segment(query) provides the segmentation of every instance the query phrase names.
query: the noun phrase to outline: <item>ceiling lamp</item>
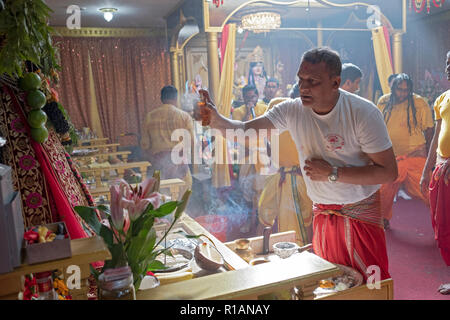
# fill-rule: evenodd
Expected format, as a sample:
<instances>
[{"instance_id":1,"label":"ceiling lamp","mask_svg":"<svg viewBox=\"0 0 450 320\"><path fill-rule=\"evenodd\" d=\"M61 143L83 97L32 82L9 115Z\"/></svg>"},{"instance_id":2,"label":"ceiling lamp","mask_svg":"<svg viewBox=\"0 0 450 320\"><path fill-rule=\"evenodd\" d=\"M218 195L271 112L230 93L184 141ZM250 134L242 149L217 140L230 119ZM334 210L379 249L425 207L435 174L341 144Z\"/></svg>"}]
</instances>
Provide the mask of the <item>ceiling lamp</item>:
<instances>
[{"instance_id":1,"label":"ceiling lamp","mask_svg":"<svg viewBox=\"0 0 450 320\"><path fill-rule=\"evenodd\" d=\"M115 8L102 8L98 10L103 13L104 17L104 19L108 22L110 22L113 18L113 14L119 10Z\"/></svg>"},{"instance_id":2,"label":"ceiling lamp","mask_svg":"<svg viewBox=\"0 0 450 320\"><path fill-rule=\"evenodd\" d=\"M281 24L281 19L280 14L273 12L258 12L254 13L248 14L242 17L241 21L241 25L242 29L250 30L256 33L267 32L271 30L279 28Z\"/></svg>"}]
</instances>

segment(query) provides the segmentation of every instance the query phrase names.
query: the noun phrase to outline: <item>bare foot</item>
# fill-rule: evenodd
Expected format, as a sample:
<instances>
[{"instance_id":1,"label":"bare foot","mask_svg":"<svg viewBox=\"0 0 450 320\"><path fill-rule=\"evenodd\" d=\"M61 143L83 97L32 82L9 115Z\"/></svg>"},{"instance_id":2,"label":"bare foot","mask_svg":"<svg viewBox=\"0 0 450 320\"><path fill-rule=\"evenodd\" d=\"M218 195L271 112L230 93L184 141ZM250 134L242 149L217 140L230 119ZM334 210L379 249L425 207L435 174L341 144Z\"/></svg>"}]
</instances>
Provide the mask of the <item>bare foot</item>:
<instances>
[{"instance_id":1,"label":"bare foot","mask_svg":"<svg viewBox=\"0 0 450 320\"><path fill-rule=\"evenodd\" d=\"M445 295L450 294L450 283L446 283L448 284L442 284L438 289L438 290L440 293Z\"/></svg>"}]
</instances>

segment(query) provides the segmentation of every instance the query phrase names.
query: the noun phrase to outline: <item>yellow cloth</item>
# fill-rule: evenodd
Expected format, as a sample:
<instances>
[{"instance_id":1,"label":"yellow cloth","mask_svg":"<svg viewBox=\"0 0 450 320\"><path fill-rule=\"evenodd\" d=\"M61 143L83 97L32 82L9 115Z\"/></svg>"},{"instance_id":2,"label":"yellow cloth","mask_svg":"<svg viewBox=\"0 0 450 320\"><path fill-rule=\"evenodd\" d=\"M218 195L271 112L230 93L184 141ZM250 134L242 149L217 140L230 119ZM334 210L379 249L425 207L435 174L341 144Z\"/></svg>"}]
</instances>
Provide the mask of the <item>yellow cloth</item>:
<instances>
[{"instance_id":1,"label":"yellow cloth","mask_svg":"<svg viewBox=\"0 0 450 320\"><path fill-rule=\"evenodd\" d=\"M247 119L244 119L247 114L247 109L246 105L243 105L233 110L232 119L235 120L246 121L254 119L251 113L250 111ZM254 108L256 118L257 117L258 117L265 113L267 109L267 105L262 102L258 102Z\"/></svg>"},{"instance_id":2,"label":"yellow cloth","mask_svg":"<svg viewBox=\"0 0 450 320\"><path fill-rule=\"evenodd\" d=\"M172 132L178 129L185 129L191 132L191 140L194 136L193 131L193 121L190 115L186 112L172 105L164 104L163 105L149 112L146 117L142 131L141 144L142 149L150 151L153 155L163 151L170 151L181 142L179 141L172 141L171 138Z\"/></svg>"},{"instance_id":3,"label":"yellow cloth","mask_svg":"<svg viewBox=\"0 0 450 320\"><path fill-rule=\"evenodd\" d=\"M450 89L439 96L436 100L434 104L435 118L437 120L442 119L440 132L439 136L437 152L441 157L446 158L450 158L450 129L448 126L450 123Z\"/></svg>"},{"instance_id":4,"label":"yellow cloth","mask_svg":"<svg viewBox=\"0 0 450 320\"><path fill-rule=\"evenodd\" d=\"M378 74L383 93L386 94L390 92L388 80L389 76L394 73L390 58L389 57L389 53L384 33L383 27L380 27L372 29L372 38L373 42L374 52Z\"/></svg>"},{"instance_id":5,"label":"yellow cloth","mask_svg":"<svg viewBox=\"0 0 450 320\"><path fill-rule=\"evenodd\" d=\"M231 112L231 108L233 93L235 58L235 48L236 28L236 24L228 24L228 37L219 85L218 104L218 112L228 118ZM229 165L228 164L228 156L227 143L223 137L216 137L216 148L220 148L221 153L225 159L217 159L223 161L216 161L212 167L212 183L215 188L222 187L231 186ZM217 149L214 156L218 157L219 155ZM217 162L223 163L225 164L217 164Z\"/></svg>"},{"instance_id":6,"label":"yellow cloth","mask_svg":"<svg viewBox=\"0 0 450 320\"><path fill-rule=\"evenodd\" d=\"M296 232L296 240L301 245L305 245L311 241L308 235L308 231L311 227L312 219L312 202L307 195L306 188L303 177L296 174L287 173L284 181L281 186L279 185L281 174L277 173L266 178L263 190L260 197L258 207L258 214L260 222L265 225L272 226L278 216L278 231L281 232L293 230ZM274 164L280 167L284 167L287 172L300 165L298 154L295 143L287 130L279 136L279 164ZM289 98L274 98L269 104L268 111L274 106ZM294 196L295 192L298 200L298 206L300 210L301 216L297 216ZM273 149L272 152L277 152Z\"/></svg>"},{"instance_id":7,"label":"yellow cloth","mask_svg":"<svg viewBox=\"0 0 450 320\"><path fill-rule=\"evenodd\" d=\"M266 226L272 226L278 216L278 231L281 232L294 230L296 233L296 242L301 245L305 245L311 242L310 235L307 230L311 228L312 222L312 202L307 195L305 183L302 176L286 174L286 178L283 184L279 187L280 173L277 173L266 178L264 188L259 199L258 210L259 221ZM295 191L297 194L301 215L297 217L294 199ZM297 188L292 188L294 182Z\"/></svg>"},{"instance_id":8,"label":"yellow cloth","mask_svg":"<svg viewBox=\"0 0 450 320\"><path fill-rule=\"evenodd\" d=\"M393 146L394 151L396 156L408 155L410 153L424 146L426 142L423 131L434 126L431 109L423 98L418 95L413 94L414 103L416 108L417 127L414 127L413 117L410 110L410 118L411 134L409 134L408 127L408 119L407 114L408 100L405 101L400 104L394 105L391 115L387 123L387 127ZM378 107L382 113L389 100L391 94L388 94L381 97L378 102Z\"/></svg>"}]
</instances>

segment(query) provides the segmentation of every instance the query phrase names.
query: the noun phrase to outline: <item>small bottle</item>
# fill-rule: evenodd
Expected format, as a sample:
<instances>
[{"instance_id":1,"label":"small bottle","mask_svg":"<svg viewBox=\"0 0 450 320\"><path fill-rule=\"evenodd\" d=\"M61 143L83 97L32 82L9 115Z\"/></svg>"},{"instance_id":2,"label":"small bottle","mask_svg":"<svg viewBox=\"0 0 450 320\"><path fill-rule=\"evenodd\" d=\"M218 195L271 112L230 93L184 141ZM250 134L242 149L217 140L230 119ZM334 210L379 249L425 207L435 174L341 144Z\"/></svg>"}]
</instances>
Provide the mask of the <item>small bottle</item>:
<instances>
[{"instance_id":1,"label":"small bottle","mask_svg":"<svg viewBox=\"0 0 450 320\"><path fill-rule=\"evenodd\" d=\"M57 296L53 285L52 271L46 271L48 272L44 272L36 273L35 275L38 288L39 297L37 298L40 300L57 300Z\"/></svg>"}]
</instances>

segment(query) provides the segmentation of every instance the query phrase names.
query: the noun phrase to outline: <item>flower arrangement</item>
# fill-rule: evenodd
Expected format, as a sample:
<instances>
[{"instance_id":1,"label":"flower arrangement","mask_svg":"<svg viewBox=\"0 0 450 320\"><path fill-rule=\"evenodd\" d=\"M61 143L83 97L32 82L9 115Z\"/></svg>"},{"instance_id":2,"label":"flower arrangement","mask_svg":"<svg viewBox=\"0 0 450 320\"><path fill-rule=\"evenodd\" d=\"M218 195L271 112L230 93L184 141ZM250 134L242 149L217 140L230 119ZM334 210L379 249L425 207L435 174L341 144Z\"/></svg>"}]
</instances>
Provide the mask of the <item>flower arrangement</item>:
<instances>
[{"instance_id":1,"label":"flower arrangement","mask_svg":"<svg viewBox=\"0 0 450 320\"><path fill-rule=\"evenodd\" d=\"M96 279L106 270L129 266L132 271L136 291L148 271L160 270L165 268L164 264L155 258L161 254L171 254L168 248L158 249L158 245L163 241L183 212L188 202L191 192L187 190L180 201L171 201L163 203L163 196L159 193L160 179L160 171L155 171L154 175L135 187L120 179L119 185L110 186L111 199L110 208L103 205L92 207L76 206L75 210L92 228L103 239L111 253L112 259L106 261L100 273L91 266L91 271ZM162 237L157 241L156 231L153 227L155 221L174 212L174 217L172 223ZM100 210L107 216L101 223L97 218L96 210Z\"/></svg>"}]
</instances>

